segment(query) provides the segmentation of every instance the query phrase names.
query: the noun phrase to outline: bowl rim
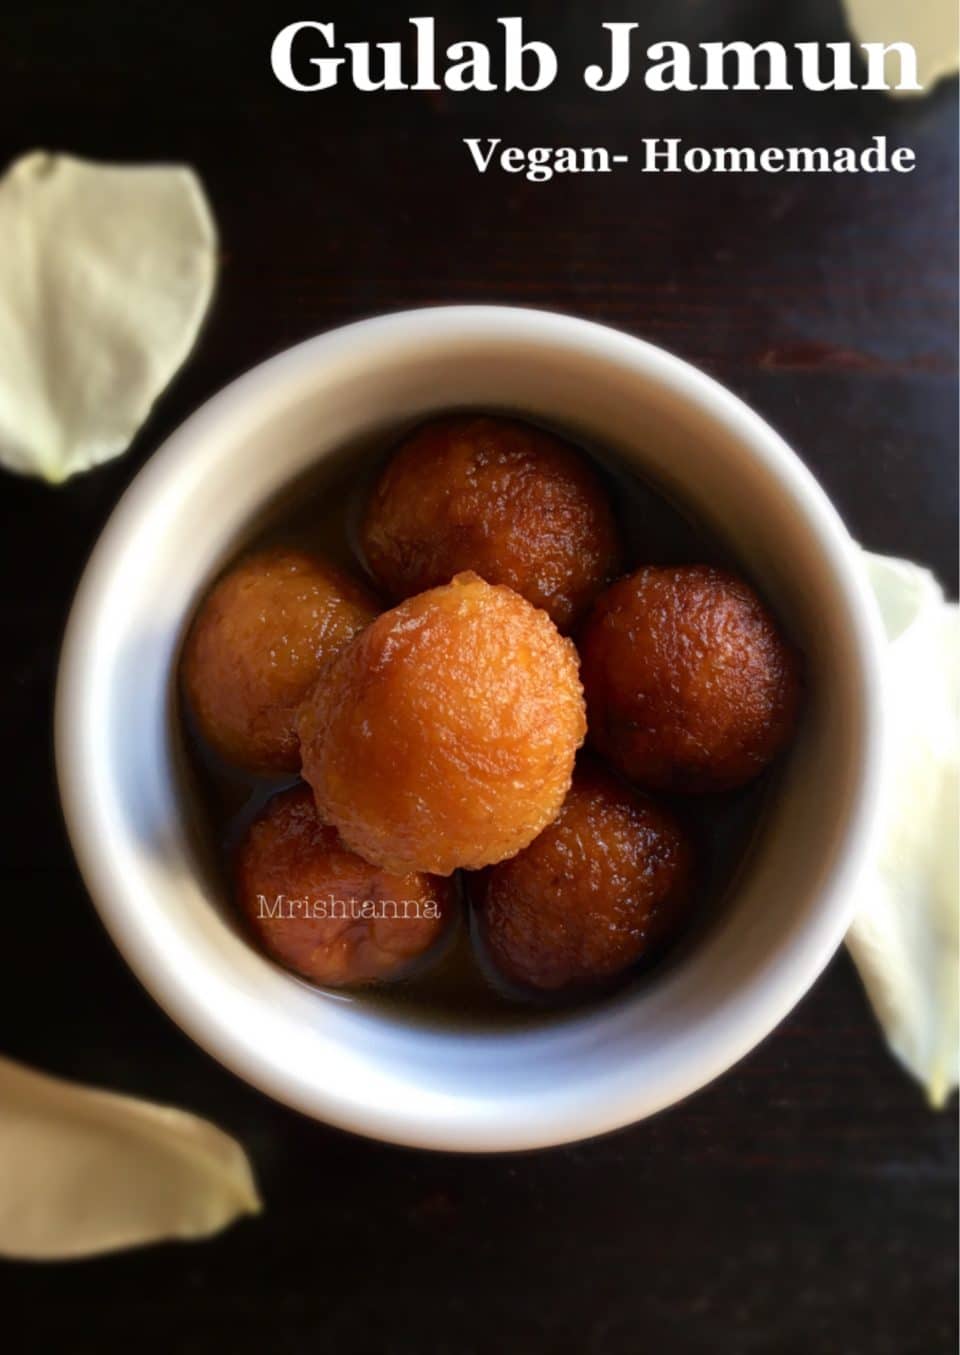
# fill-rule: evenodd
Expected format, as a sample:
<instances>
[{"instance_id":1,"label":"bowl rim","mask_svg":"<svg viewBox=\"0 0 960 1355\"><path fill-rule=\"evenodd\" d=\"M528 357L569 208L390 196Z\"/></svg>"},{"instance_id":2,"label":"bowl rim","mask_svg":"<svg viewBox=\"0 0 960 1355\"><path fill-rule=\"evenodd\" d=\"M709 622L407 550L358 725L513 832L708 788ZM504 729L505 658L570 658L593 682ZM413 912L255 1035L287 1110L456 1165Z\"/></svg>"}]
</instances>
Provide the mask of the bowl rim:
<instances>
[{"instance_id":1,"label":"bowl rim","mask_svg":"<svg viewBox=\"0 0 960 1355\"><path fill-rule=\"evenodd\" d=\"M301 342L261 362L211 396L168 437L141 468L112 511L86 563L71 606L61 646L54 706L54 754L62 811L74 854L95 908L118 950L152 997L197 1044L233 1072L277 1100L326 1123L382 1141L446 1151L517 1151L578 1141L621 1128L672 1105L714 1080L764 1039L803 997L835 953L853 917L857 884L876 832L882 768L881 624L854 545L838 513L815 477L774 429L721 383L659 346L608 325L548 310L492 305L456 305L402 310L336 327ZM636 369L728 425L743 448L771 470L799 506L825 560L851 629L865 729L859 778L840 848L817 896L817 905L791 949L751 980L752 1000L736 1022L727 1021L722 1038L702 1042L701 1052L660 1088L638 1087L635 1094L609 1105L587 1104L554 1123L547 1107L542 1122L513 1131L501 1124L445 1125L411 1107L402 1114L371 1114L314 1082L290 1079L203 1008L175 968L147 950L126 905L127 889L106 852L98 849L97 802L85 792L83 771L84 711L89 701L93 659L85 639L112 569L114 553L129 536L148 502L197 455L213 425L234 420L239 410L281 379L297 380L323 363L374 342L398 345L427 336L480 340L522 336L537 344L602 353Z\"/></svg>"}]
</instances>

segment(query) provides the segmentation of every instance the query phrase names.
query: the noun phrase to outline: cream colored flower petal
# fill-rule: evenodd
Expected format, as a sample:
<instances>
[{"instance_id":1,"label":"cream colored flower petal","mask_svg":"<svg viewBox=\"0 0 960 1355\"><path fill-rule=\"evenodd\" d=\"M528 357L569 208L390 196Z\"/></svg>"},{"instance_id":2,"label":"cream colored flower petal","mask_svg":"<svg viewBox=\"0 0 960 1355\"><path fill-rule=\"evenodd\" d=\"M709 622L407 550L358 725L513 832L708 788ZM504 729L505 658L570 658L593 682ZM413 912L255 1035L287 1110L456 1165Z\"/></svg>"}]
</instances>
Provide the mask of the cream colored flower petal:
<instances>
[{"instance_id":1,"label":"cream colored flower petal","mask_svg":"<svg viewBox=\"0 0 960 1355\"><path fill-rule=\"evenodd\" d=\"M47 1260L79 1257L171 1238L200 1238L219 1231L240 1215L259 1212L260 1203L249 1163L241 1147L225 1133L189 1113L123 1096L82 1087L37 1073L8 1060L0 1059L0 1256Z\"/></svg>"},{"instance_id":2,"label":"cream colored flower petal","mask_svg":"<svg viewBox=\"0 0 960 1355\"><path fill-rule=\"evenodd\" d=\"M155 400L189 353L209 304L215 276L216 236L210 211L196 175L184 167L103 165L36 151L15 162L0 182L0 465L57 483L125 451Z\"/></svg>"},{"instance_id":3,"label":"cream colored flower petal","mask_svg":"<svg viewBox=\"0 0 960 1355\"><path fill-rule=\"evenodd\" d=\"M889 644L885 676L888 725L888 760L879 858L864 882L860 908L846 941L893 1053L925 1087L932 1105L941 1107L958 1082L960 981L960 891L958 887L958 694L960 690L960 616L955 605L947 604L932 574L908 562L866 554L866 566L883 614Z\"/></svg>"},{"instance_id":4,"label":"cream colored flower petal","mask_svg":"<svg viewBox=\"0 0 960 1355\"><path fill-rule=\"evenodd\" d=\"M845 0L849 26L858 42L877 42L885 44L900 41L912 44L917 54L918 81L923 87L922 93L928 93L940 79L955 72L960 64L960 21L956 0ZM892 90L894 95L916 95L918 91Z\"/></svg>"}]
</instances>

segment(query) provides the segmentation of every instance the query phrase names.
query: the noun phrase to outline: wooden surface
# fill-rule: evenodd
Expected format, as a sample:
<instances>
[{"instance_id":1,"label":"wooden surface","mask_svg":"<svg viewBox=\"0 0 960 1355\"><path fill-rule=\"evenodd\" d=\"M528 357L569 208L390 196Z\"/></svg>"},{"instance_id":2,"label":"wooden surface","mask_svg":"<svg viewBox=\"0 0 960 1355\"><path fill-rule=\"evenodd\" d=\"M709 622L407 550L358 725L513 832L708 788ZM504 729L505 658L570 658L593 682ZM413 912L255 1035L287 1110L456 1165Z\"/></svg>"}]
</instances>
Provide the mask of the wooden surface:
<instances>
[{"instance_id":1,"label":"wooden surface","mask_svg":"<svg viewBox=\"0 0 960 1355\"><path fill-rule=\"evenodd\" d=\"M610 97L587 93L576 78L602 19L642 19L641 39L844 40L835 0L726 0L524 6L531 32L554 43L567 74L541 96L292 95L272 80L267 56L273 32L305 7L105 3L19 2L2 19L3 161L37 145L107 158L188 160L204 176L224 244L219 297L198 349L124 459L59 490L2 478L3 731L10 789L0 842L6 911L0 962L0 1049L52 1070L192 1108L231 1129L253 1154L267 1212L208 1244L164 1247L87 1264L0 1269L5 1349L83 1352L531 1352L930 1355L956 1350L955 1111L935 1116L885 1053L849 961L842 955L777 1033L720 1082L654 1120L594 1143L526 1156L469 1159L384 1148L325 1128L277 1106L221 1069L173 1027L134 981L102 932L79 880L61 827L49 753L51 700L61 626L84 560L120 492L163 437L220 385L283 346L345 320L397 307L449 300L515 302L555 308L609 322L661 343L715 373L777 426L816 472L866 546L923 560L956 587L956 84L909 105L874 95L649 95L638 84ZM643 176L633 169L538 184L476 174L459 139L492 134L522 144L603 144L630 152L644 135L678 135L698 144L862 144L876 133L917 150L914 176ZM328 3L310 10L338 21L344 38L390 39L404 28L396 5ZM442 5L443 38L493 37L492 8Z\"/></svg>"}]
</instances>

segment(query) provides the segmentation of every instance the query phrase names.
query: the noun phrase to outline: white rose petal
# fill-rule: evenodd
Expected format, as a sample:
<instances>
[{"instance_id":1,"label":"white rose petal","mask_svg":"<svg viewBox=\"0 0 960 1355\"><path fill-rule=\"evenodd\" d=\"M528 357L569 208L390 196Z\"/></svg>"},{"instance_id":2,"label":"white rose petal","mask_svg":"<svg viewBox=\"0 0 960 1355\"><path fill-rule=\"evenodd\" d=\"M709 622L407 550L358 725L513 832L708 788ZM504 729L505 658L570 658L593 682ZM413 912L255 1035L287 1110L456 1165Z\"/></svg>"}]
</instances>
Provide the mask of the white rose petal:
<instances>
[{"instance_id":1,"label":"white rose petal","mask_svg":"<svg viewBox=\"0 0 960 1355\"><path fill-rule=\"evenodd\" d=\"M240 1215L259 1212L260 1203L249 1163L241 1147L225 1133L191 1114L127 1097L73 1085L0 1058L0 1256L31 1259L76 1258L171 1238L190 1239L216 1233Z\"/></svg>"},{"instance_id":2,"label":"white rose petal","mask_svg":"<svg viewBox=\"0 0 960 1355\"><path fill-rule=\"evenodd\" d=\"M958 693L960 689L960 618L956 605L946 603L938 583L926 570L904 561L865 554L867 570L882 611L888 639L885 676L888 741L880 856L865 880L858 914L846 941L892 1052L925 1087L932 1105L940 1108L958 1083L960 978L960 891L958 887Z\"/></svg>"},{"instance_id":3,"label":"white rose petal","mask_svg":"<svg viewBox=\"0 0 960 1355\"><path fill-rule=\"evenodd\" d=\"M104 165L36 151L16 161L0 182L0 465L56 483L124 452L155 400L189 353L209 304L215 278L216 236L211 214L198 178L185 167Z\"/></svg>"},{"instance_id":4,"label":"white rose petal","mask_svg":"<svg viewBox=\"0 0 960 1355\"><path fill-rule=\"evenodd\" d=\"M929 92L938 80L956 71L960 62L960 21L956 0L845 0L849 26L858 42L894 43L903 42L913 45L917 56L917 77L923 91L891 90L899 96Z\"/></svg>"}]
</instances>

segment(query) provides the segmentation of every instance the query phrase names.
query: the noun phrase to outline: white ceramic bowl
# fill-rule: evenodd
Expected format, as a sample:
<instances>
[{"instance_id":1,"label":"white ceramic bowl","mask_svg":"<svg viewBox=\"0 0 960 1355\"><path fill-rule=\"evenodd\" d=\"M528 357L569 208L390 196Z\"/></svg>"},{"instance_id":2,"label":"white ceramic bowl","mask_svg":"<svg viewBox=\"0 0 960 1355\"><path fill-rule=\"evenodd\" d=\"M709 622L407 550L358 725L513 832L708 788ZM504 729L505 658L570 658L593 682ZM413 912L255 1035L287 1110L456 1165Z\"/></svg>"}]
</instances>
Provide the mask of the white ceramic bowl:
<instances>
[{"instance_id":1,"label":"white ceramic bowl","mask_svg":"<svg viewBox=\"0 0 960 1355\"><path fill-rule=\"evenodd\" d=\"M70 618L62 656L56 707L56 761L68 830L92 897L115 942L150 993L198 1043L240 1075L282 1101L324 1121L390 1141L450 1150L526 1149L579 1139L634 1122L688 1095L730 1066L768 1034L802 996L834 953L850 921L855 881L869 847L879 776L878 629L851 540L818 484L779 437L731 393L675 357L625 334L555 314L496 307L451 307L403 313L355 324L306 342L257 367L207 403L153 456L115 510L86 569ZM807 657L811 699L772 812L723 913L679 956L622 998L533 1028L467 1032L392 1019L380 1010L315 991L268 962L236 932L196 856L176 764L172 700L178 651L186 621L200 593L268 499L316 462L348 444L456 405L514 408L612 450L696 510L745 559Z\"/></svg>"}]
</instances>

